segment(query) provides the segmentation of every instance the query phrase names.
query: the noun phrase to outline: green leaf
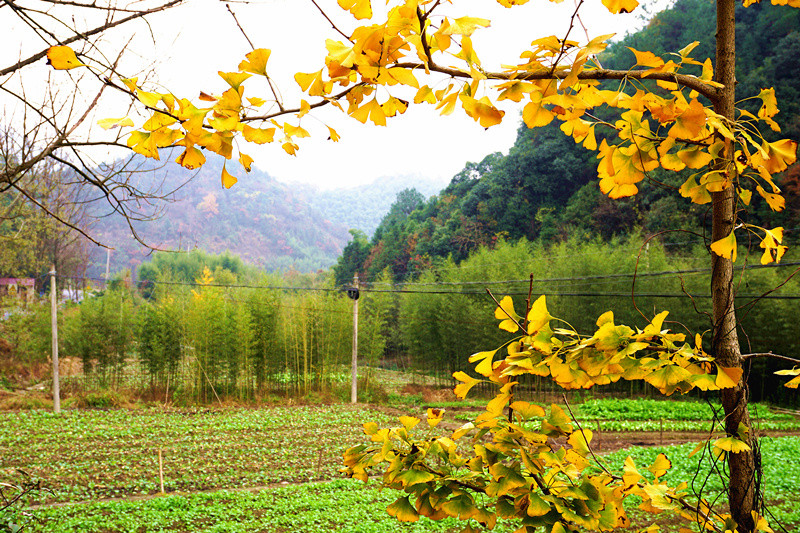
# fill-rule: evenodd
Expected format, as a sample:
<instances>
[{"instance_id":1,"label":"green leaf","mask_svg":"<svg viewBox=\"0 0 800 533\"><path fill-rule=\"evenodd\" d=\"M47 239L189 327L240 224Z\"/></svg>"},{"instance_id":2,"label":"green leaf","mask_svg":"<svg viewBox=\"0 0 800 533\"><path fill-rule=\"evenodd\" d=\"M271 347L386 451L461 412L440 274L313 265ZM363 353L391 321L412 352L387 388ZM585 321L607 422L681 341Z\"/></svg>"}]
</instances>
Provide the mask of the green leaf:
<instances>
[{"instance_id":1,"label":"green leaf","mask_svg":"<svg viewBox=\"0 0 800 533\"><path fill-rule=\"evenodd\" d=\"M432 473L412 468L399 474L395 479L401 482L406 487L420 483L426 483L434 479L434 475Z\"/></svg>"},{"instance_id":2,"label":"green leaf","mask_svg":"<svg viewBox=\"0 0 800 533\"><path fill-rule=\"evenodd\" d=\"M538 516L542 516L548 513L551 509L551 505L537 494L531 493L529 497L529 503L526 511L527 515L533 517Z\"/></svg>"},{"instance_id":3,"label":"green leaf","mask_svg":"<svg viewBox=\"0 0 800 533\"><path fill-rule=\"evenodd\" d=\"M467 493L463 493L448 500L442 505L442 509L450 516L460 518L462 521L468 519L478 512L471 497Z\"/></svg>"},{"instance_id":4,"label":"green leaf","mask_svg":"<svg viewBox=\"0 0 800 533\"><path fill-rule=\"evenodd\" d=\"M551 407L551 411L548 417L542 421L541 432L550 436L558 436L567 434L572 432L573 428L570 419L563 410L558 406L552 403Z\"/></svg>"}]
</instances>

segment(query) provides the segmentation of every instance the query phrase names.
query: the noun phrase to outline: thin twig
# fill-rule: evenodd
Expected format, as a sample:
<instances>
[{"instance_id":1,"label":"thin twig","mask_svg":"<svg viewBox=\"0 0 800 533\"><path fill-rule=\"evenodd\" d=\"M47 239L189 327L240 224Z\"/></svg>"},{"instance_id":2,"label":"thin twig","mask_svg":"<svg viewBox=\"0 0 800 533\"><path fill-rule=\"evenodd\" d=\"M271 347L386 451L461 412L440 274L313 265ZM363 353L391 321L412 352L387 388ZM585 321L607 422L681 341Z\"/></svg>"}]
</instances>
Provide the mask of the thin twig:
<instances>
[{"instance_id":1,"label":"thin twig","mask_svg":"<svg viewBox=\"0 0 800 533\"><path fill-rule=\"evenodd\" d=\"M764 352L760 353L755 353L745 354L740 357L744 360L760 358L770 358L787 361L793 363L800 364L800 359L798 359L778 354L771 352Z\"/></svg>"},{"instance_id":2,"label":"thin twig","mask_svg":"<svg viewBox=\"0 0 800 533\"><path fill-rule=\"evenodd\" d=\"M325 19L331 24L332 28L349 41L352 42L349 36L339 29L334 23L323 9L319 6L315 0L310 0L312 4L316 7Z\"/></svg>"},{"instance_id":3,"label":"thin twig","mask_svg":"<svg viewBox=\"0 0 800 533\"><path fill-rule=\"evenodd\" d=\"M590 445L585 433L573 412L566 396L563 392L562 397L573 421L578 428L586 444L588 449L595 461L606 474L613 478L619 479L619 476L616 476L609 471L606 467L595 454Z\"/></svg>"}]
</instances>

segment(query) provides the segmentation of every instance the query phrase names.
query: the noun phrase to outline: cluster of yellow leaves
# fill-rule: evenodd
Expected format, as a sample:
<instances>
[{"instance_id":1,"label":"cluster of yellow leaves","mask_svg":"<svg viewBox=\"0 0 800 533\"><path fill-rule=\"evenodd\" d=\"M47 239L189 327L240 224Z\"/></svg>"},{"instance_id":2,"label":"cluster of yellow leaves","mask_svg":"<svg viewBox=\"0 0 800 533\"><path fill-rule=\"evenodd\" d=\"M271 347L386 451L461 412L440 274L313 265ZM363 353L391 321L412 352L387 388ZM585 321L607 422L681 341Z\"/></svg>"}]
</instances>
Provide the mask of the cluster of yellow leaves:
<instances>
[{"instance_id":1,"label":"cluster of yellow leaves","mask_svg":"<svg viewBox=\"0 0 800 533\"><path fill-rule=\"evenodd\" d=\"M470 357L470 361L477 364L476 373L500 385L517 375L530 374L550 378L565 389L588 388L624 380L644 380L667 396L676 392L685 393L696 388L706 391L733 387L741 380L742 369L719 366L703 349L701 336L696 336L693 345L685 341L685 336L664 330L663 324L668 312L659 313L643 330L615 324L613 312L605 312L596 322L598 329L590 336L581 335L570 329L560 328L552 329L550 323L552 318L547 309L544 295L537 299L524 319L515 313L511 297L506 296L500 301L494 316L501 320L499 327L509 332L522 334L496 350L476 353ZM463 397L469 389L480 381L461 372L455 376L461 382L456 388L456 393Z\"/></svg>"},{"instance_id":2,"label":"cluster of yellow leaves","mask_svg":"<svg viewBox=\"0 0 800 533\"><path fill-rule=\"evenodd\" d=\"M563 132L585 148L597 151L599 188L612 199L636 195L640 183L657 167L673 171L696 170L679 189L683 196L698 204L709 203L713 194L734 187L742 205L750 204L754 191L776 212L786 204L772 176L796 161L797 143L786 139L770 142L763 138L756 126L763 124L776 132L778 108L773 89L763 89L757 97L763 104L755 114L740 109L736 121L721 116L703 102L714 97L720 85L714 81L711 59L697 60L690 56L698 43L692 43L665 60L649 52L631 49L637 64L629 71L610 74L594 60L605 48L610 35L599 36L585 44L552 36L535 39L514 65L506 65L498 72L485 71L472 39L475 33L491 25L489 20L470 16L454 17L438 15L442 2L435 0L392 0L384 18L375 18L370 0L338 0L339 6L364 22L342 40L327 39L324 67L315 72L295 74L295 81L310 98L291 110L274 100L271 114L258 113L268 101L258 96L245 98L245 83L253 76L269 79L267 72L270 50L258 49L248 53L236 72L219 72L227 87L219 96L200 93L199 102L143 90L134 79L120 81L146 108L151 117L127 138L128 147L146 156L157 158L159 147L184 146L177 162L190 169L198 167L206 161L202 149L232 159L237 138L257 144L277 142L292 156L299 148L298 140L311 135L299 123L315 107L330 104L360 122L386 126L387 119L405 112L410 103L434 105L442 114L451 114L457 107L485 128L501 123L506 113L498 106L506 100L523 104L523 121L530 127L544 126L557 119ZM782 228L747 228L761 237L762 263L778 261L786 248L781 244ZM47 57L55 69L68 69L84 66L68 46L51 47ZM737 239L734 232L712 244L713 252L735 260ZM603 0L611 13L630 12L639 3L635 0ZM593 110L600 107L616 108L619 117L612 121L599 120ZM127 118L101 120L102 127L130 127L133 122ZM253 159L239 150L239 163L248 171ZM619 86L613 89L601 87L601 79L620 79ZM237 180L224 168L222 182L228 188ZM497 0L507 8L527 3L522 0ZM293 116L298 122L278 122L279 116ZM328 138L336 142L338 134L328 126ZM605 130L598 143L598 129Z\"/></svg>"},{"instance_id":3,"label":"cluster of yellow leaves","mask_svg":"<svg viewBox=\"0 0 800 533\"><path fill-rule=\"evenodd\" d=\"M229 160L238 152L238 160L242 168L249 173L253 161L252 157L237 149L237 138L256 144L272 143L278 140L287 153L294 155L298 148L297 139L308 137L310 133L298 125L279 121L274 118L256 120L247 116L257 111L268 102L260 97L245 97L244 82L253 76L267 77L267 65L271 51L264 49L255 49L239 65L237 72L218 72L227 87L221 94L213 95L201 92L197 102L175 96L170 93L150 92L143 89L136 78L119 80L119 88L126 91L144 106L149 116L143 124L128 135L126 143L133 151L150 158L159 159L159 148L184 147L176 162L189 169L197 169L207 161L203 151L213 152ZM85 66L77 58L73 50L65 45L49 48L48 61L54 68L62 70ZM129 117L101 119L98 124L105 129L135 127L134 121ZM230 189L237 181L224 164L221 177L222 185ZM304 101L299 109L293 111L298 120L310 110L310 105ZM339 140L336 131L329 127L330 140ZM275 137L279 131L283 135ZM283 109L277 116L285 113Z\"/></svg>"},{"instance_id":4,"label":"cluster of yellow leaves","mask_svg":"<svg viewBox=\"0 0 800 533\"><path fill-rule=\"evenodd\" d=\"M585 387L625 379L643 379L666 394L700 388L704 390L734 387L743 376L740 368L722 368L703 350L698 336L693 347L683 342L684 337L662 329L667 313L658 314L642 331L615 324L611 313L603 314L597 321L598 329L592 336L580 336L572 330L553 328L544 296L535 301L524 317L517 314L510 297L499 300L495 315L502 330L522 334L503 346L508 355L497 359L500 349L471 356L477 374L499 387L483 413L454 431L436 430L443 414L441 410L428 409L425 429L419 430L421 418L402 416L398 426L381 428L375 423L363 424L370 443L350 447L345 453L343 473L366 482L374 469L382 473L382 484L406 492L386 509L400 521L414 522L422 516L435 520L451 517L466 521L465 532L494 527L498 519L514 519L520 530L542 528L547 532L610 531L630 526L624 503L629 496L636 496L640 509L653 514L668 512L701 530L736 531L730 515L717 512L707 500L689 502L686 482L672 488L663 479L672 464L663 453L644 470L628 457L620 474L611 473L591 451L592 431L576 426L562 408L554 404L549 409L514 398L515 378L523 373L550 377L565 388ZM748 428L740 425L739 433L700 444L693 454L707 446L720 459L726 454L748 451ZM463 399L472 387L483 380L456 371L456 394ZM754 516L759 531L771 532L764 517ZM794 381L800 381L800 369L781 372L797 376ZM646 531L658 531L657 524Z\"/></svg>"}]
</instances>

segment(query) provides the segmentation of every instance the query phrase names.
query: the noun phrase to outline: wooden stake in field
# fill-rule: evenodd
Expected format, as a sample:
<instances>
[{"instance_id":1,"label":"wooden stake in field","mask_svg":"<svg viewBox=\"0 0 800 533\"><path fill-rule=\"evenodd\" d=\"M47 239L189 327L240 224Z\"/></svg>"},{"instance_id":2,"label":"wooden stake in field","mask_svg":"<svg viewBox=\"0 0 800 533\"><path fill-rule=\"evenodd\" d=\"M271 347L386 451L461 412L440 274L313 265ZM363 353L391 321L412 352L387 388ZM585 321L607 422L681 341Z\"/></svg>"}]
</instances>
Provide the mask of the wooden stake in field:
<instances>
[{"instance_id":1,"label":"wooden stake in field","mask_svg":"<svg viewBox=\"0 0 800 533\"><path fill-rule=\"evenodd\" d=\"M163 463L162 453L162 449L159 447L158 454L159 475L160 487L160 493L163 494L165 493L164 486Z\"/></svg>"},{"instance_id":2,"label":"wooden stake in field","mask_svg":"<svg viewBox=\"0 0 800 533\"><path fill-rule=\"evenodd\" d=\"M53 409L56 414L60 413L60 395L59 372L58 343L57 308L57 304L58 300L57 295L56 272L54 263L50 272L51 292L51 320L52 342L53 387Z\"/></svg>"},{"instance_id":3,"label":"wooden stake in field","mask_svg":"<svg viewBox=\"0 0 800 533\"><path fill-rule=\"evenodd\" d=\"M348 296L354 301L353 314L353 340L352 344L351 383L351 403L353 404L357 403L357 365L358 343L358 304L359 292L358 288L359 282L357 272L354 276L353 288L348 290Z\"/></svg>"}]
</instances>

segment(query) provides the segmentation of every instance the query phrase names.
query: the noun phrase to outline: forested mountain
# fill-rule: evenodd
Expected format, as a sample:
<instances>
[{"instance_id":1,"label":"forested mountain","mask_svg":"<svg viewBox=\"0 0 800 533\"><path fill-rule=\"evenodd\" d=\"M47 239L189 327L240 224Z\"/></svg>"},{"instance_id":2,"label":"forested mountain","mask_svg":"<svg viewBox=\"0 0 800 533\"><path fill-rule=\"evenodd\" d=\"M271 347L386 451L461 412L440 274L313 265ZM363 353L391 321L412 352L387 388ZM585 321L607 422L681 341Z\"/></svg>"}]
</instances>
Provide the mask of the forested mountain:
<instances>
[{"instance_id":1,"label":"forested mountain","mask_svg":"<svg viewBox=\"0 0 800 533\"><path fill-rule=\"evenodd\" d=\"M417 187L428 195L436 193L443 185L421 177L409 176L383 178L369 185L320 191L314 186L282 183L254 167L251 173L238 175L240 182L229 190L223 189L219 179L222 161L210 159L197 174L170 162L165 165L141 158L127 168L136 168L133 181L162 182L161 191L175 191L162 214L153 220L134 223L134 227L143 241L153 248L171 250L201 250L215 254L228 250L248 263L269 270L294 269L305 272L332 266L347 240L349 228L371 234L389 209L397 192L409 186ZM138 266L152 252L133 238L130 229L121 217L112 214L95 225L94 237L112 246L110 272ZM105 249L97 248L93 251L90 275L97 275L106 269ZM164 153L163 160L172 160Z\"/></svg>"},{"instance_id":2,"label":"forested mountain","mask_svg":"<svg viewBox=\"0 0 800 533\"><path fill-rule=\"evenodd\" d=\"M506 156L496 152L477 163L469 163L438 196L426 201L420 198L400 197L369 241L357 233L345 249L335 269L337 281L350 279L356 270L372 280L388 267L396 279L403 279L440 258L452 257L457 263L482 246L492 246L498 239L515 240L522 238L552 242L571 237L581 239L607 239L639 229L646 235L666 229L689 229L703 234L707 220L705 207L682 200L674 191L688 178L690 170L679 173L658 170L649 174L649 183L644 183L635 197L612 201L599 192L595 154L574 143L553 124L533 130L521 125L515 144ZM737 10L738 95L756 95L761 88L774 87L781 110L777 118L785 137L800 138L800 26L800 12L787 6L754 6ZM628 47L663 54L675 52L696 41L700 43L691 56L701 59L711 56L710 43L714 43L715 5L711 0L678 0L673 7L656 15L644 29L610 46L599 59L605 68L624 69L632 67L636 59ZM755 220L786 227L788 239L793 237L792 229L800 225L800 166L796 165L780 177L788 207L777 215L756 200L751 208ZM664 241L686 238L675 233L661 236Z\"/></svg>"},{"instance_id":3,"label":"forested mountain","mask_svg":"<svg viewBox=\"0 0 800 533\"><path fill-rule=\"evenodd\" d=\"M133 223L143 241L154 248L170 250L187 250L198 249L213 253L229 251L251 264L270 270L294 268L305 272L329 266L340 252L349 235L345 226L330 220L309 204L303 195L295 193L293 188L254 168L250 174L239 173L239 183L227 191L220 185L221 161L212 158L195 174L171 162L163 166L156 166L149 161L142 161L135 178L139 180L163 180L162 191L175 191L163 213L155 220ZM130 229L122 217L110 215L94 228L97 240L115 247L111 254L111 272L135 267L147 258L151 251L132 238ZM96 248L92 274L105 270L106 256L105 249Z\"/></svg>"}]
</instances>

